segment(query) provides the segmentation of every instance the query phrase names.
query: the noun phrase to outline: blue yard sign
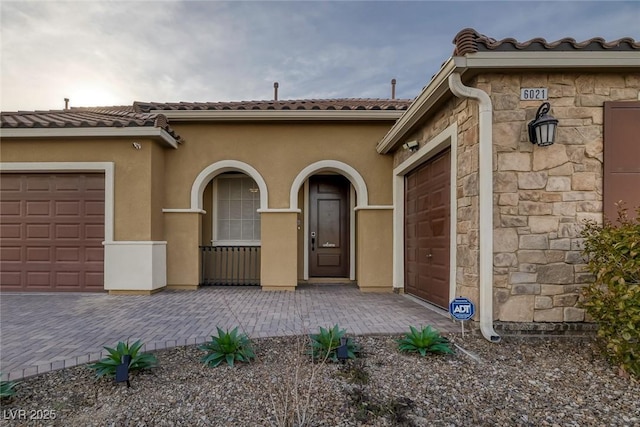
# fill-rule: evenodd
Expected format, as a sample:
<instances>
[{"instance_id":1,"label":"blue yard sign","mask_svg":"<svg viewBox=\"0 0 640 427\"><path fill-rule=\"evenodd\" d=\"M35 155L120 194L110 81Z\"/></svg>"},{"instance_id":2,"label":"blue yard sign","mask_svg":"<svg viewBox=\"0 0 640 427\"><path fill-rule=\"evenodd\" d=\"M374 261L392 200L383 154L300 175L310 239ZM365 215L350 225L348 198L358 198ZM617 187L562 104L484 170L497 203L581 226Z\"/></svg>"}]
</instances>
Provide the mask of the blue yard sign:
<instances>
[{"instance_id":1,"label":"blue yard sign","mask_svg":"<svg viewBox=\"0 0 640 427\"><path fill-rule=\"evenodd\" d=\"M449 305L449 311L452 316L457 320L469 320L474 316L475 312L475 308L473 303L469 299L462 297L458 297L451 301Z\"/></svg>"}]
</instances>

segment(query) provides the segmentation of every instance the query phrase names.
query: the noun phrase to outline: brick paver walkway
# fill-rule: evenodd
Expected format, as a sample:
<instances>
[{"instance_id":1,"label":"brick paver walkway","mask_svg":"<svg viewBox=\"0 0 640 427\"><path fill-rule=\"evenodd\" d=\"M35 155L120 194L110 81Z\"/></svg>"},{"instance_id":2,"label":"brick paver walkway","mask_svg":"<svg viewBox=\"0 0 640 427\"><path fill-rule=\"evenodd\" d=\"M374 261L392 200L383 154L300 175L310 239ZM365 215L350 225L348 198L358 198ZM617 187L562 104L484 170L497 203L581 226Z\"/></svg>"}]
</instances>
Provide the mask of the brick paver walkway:
<instances>
[{"instance_id":1,"label":"brick paver walkway","mask_svg":"<svg viewBox=\"0 0 640 427\"><path fill-rule=\"evenodd\" d=\"M460 329L447 316L426 307L405 296L394 294L377 294L361 293L354 285L303 285L294 292L263 292L258 288L204 288L194 292L165 291L151 296L113 296L105 294L69 294L59 293L25 294L1 293L0 298L0 368L3 380L13 380L97 360L104 357L103 345L113 346L120 340L142 340L148 350L204 343L216 330L216 325L224 329L238 326L252 338L316 332L319 326L328 327L337 323L351 335L398 333L408 330L409 325L420 326L431 325L444 332L456 332Z\"/></svg>"}]
</instances>

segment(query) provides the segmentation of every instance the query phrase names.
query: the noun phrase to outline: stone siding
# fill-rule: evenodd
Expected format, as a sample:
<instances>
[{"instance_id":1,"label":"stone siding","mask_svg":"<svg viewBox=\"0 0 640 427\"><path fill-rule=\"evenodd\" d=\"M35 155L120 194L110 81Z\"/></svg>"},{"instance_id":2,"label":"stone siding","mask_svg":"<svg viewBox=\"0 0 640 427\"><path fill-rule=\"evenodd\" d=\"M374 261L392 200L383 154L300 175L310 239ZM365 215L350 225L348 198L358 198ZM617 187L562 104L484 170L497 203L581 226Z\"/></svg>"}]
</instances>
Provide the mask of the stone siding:
<instances>
[{"instance_id":1,"label":"stone siding","mask_svg":"<svg viewBox=\"0 0 640 427\"><path fill-rule=\"evenodd\" d=\"M602 194L603 172L603 102L639 100L640 75L606 74L574 74L538 73L514 75L483 75L478 77L477 85L491 95L494 109L494 315L496 320L526 322L580 322L586 320L584 310L578 307L580 289L590 280L581 251L580 231L584 220L602 221L603 211ZM533 119L542 101L520 101L520 90L524 87L548 87L552 115L559 120L556 143L547 147L535 146L528 141L526 124Z\"/></svg>"}]
</instances>

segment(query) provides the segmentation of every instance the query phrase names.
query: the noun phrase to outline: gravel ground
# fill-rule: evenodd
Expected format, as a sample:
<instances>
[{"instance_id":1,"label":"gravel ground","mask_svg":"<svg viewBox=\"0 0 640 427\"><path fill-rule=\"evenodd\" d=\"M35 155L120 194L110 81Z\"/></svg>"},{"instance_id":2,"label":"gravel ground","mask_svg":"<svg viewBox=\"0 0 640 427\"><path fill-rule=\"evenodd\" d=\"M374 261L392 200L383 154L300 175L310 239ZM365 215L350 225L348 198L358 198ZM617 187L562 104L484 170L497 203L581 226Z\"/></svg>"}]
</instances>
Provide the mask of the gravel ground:
<instances>
[{"instance_id":1,"label":"gravel ground","mask_svg":"<svg viewBox=\"0 0 640 427\"><path fill-rule=\"evenodd\" d=\"M600 355L598 348L588 339L527 340L506 337L501 344L490 344L479 336L468 336L464 339L457 335L450 338L458 346L454 355L421 357L396 352L395 337L387 336L354 337L364 350L361 359L343 364L311 364L301 351L306 342L304 337L267 338L255 341L258 358L253 364L207 368L198 361L204 353L195 346L158 351L159 367L151 371L133 374L130 388L106 379L96 381L85 365L23 380L17 387L17 395L2 404L2 425L103 426L255 426L304 424L334 426L592 426L640 426L640 381L621 377Z\"/></svg>"}]
</instances>

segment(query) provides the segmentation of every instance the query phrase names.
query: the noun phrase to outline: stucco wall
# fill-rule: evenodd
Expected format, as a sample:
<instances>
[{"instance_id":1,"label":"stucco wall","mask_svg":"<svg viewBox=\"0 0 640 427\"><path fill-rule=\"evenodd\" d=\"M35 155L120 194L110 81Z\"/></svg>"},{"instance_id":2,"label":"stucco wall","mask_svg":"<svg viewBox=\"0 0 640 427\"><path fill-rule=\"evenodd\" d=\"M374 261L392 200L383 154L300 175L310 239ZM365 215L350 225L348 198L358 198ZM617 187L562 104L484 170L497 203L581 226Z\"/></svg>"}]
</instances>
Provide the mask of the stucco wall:
<instances>
[{"instance_id":1,"label":"stucco wall","mask_svg":"<svg viewBox=\"0 0 640 427\"><path fill-rule=\"evenodd\" d=\"M377 143L388 130L391 123L372 123L362 124L334 123L315 124L295 123L269 124L265 123L171 124L185 140L178 150L166 157L166 208L190 208L190 189L197 175L206 167L218 161L231 159L244 162L256 169L265 180L269 191L269 208L289 208L290 189L295 177L303 168L317 161L329 159L343 162L355 168L364 178L368 186L370 204L388 205L392 203L391 183L389 178L392 162L391 156L378 155L375 149Z\"/></svg>"}]
</instances>

